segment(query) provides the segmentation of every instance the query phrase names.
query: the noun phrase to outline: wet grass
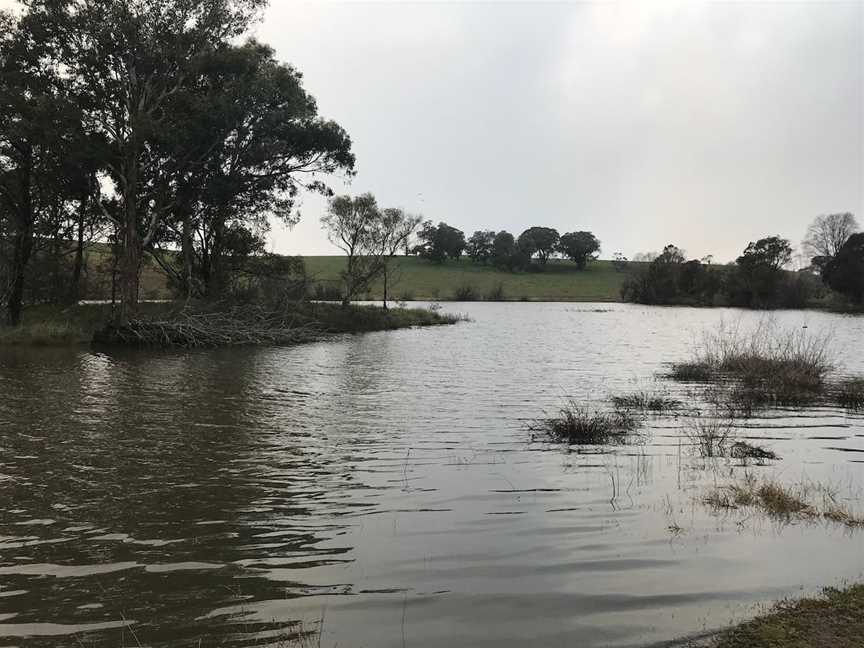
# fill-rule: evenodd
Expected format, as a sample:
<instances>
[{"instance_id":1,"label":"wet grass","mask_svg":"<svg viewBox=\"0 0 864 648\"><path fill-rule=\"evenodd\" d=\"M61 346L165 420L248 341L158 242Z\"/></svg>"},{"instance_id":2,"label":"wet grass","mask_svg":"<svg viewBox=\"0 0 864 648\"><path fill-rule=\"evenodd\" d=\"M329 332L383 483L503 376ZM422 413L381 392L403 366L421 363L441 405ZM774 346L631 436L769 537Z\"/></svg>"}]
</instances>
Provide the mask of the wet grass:
<instances>
[{"instance_id":1,"label":"wet grass","mask_svg":"<svg viewBox=\"0 0 864 648\"><path fill-rule=\"evenodd\" d=\"M730 509L751 508L759 511L773 518L788 522L799 520L824 520L842 524L851 528L864 527L864 517L855 513L847 506L839 501L835 490L825 485L804 483L796 485L787 485L770 479L760 480L752 475L746 475L741 481L725 486L716 487L710 490L704 500L707 505L717 510Z\"/></svg>"},{"instance_id":2,"label":"wet grass","mask_svg":"<svg viewBox=\"0 0 864 648\"><path fill-rule=\"evenodd\" d=\"M539 420L530 426L532 433L543 435L554 442L578 445L600 445L625 442L628 436L638 428L639 420L629 411L615 411L611 412L570 401L561 408L556 416Z\"/></svg>"},{"instance_id":3,"label":"wet grass","mask_svg":"<svg viewBox=\"0 0 864 648\"><path fill-rule=\"evenodd\" d=\"M825 589L820 597L781 601L768 613L721 633L708 644L714 648L860 648L864 642L864 585L855 585L842 589Z\"/></svg>"},{"instance_id":4,"label":"wet grass","mask_svg":"<svg viewBox=\"0 0 864 648\"><path fill-rule=\"evenodd\" d=\"M681 401L669 397L663 394L642 391L630 394L612 396L611 400L614 406L620 410L624 410L629 409L656 412L664 412L673 411L679 409L682 405Z\"/></svg>"},{"instance_id":5,"label":"wet grass","mask_svg":"<svg viewBox=\"0 0 864 648\"><path fill-rule=\"evenodd\" d=\"M0 328L0 345L60 346L66 346L86 342L87 337L82 328L73 322L65 321L45 321L29 323L13 328Z\"/></svg>"}]
</instances>

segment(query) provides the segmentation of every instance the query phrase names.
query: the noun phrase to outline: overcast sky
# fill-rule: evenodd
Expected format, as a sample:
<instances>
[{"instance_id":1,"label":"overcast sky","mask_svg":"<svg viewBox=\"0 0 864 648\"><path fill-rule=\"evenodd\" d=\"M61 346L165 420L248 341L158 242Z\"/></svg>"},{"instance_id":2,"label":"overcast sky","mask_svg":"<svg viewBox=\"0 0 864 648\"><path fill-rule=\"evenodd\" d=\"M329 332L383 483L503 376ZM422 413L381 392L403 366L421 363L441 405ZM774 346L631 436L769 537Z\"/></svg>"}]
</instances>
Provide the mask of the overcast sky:
<instances>
[{"instance_id":1,"label":"overcast sky","mask_svg":"<svg viewBox=\"0 0 864 648\"><path fill-rule=\"evenodd\" d=\"M603 242L603 256L658 249L673 241L695 257L712 253L720 260L732 260L751 239L778 233L798 242L811 219L821 212L848 211L864 214L862 67L864 63L864 4L860 2L606 2L571 4L505 3L332 3L274 0L256 33L276 48L280 58L299 67L323 114L340 122L353 137L359 172L348 191L372 191L383 205L400 206L466 230L507 229L517 234L530 225L548 225L562 231L592 229ZM318 224L324 201L305 199L302 225L274 236L277 251L311 254L332 252Z\"/></svg>"},{"instance_id":2,"label":"overcast sky","mask_svg":"<svg viewBox=\"0 0 864 648\"><path fill-rule=\"evenodd\" d=\"M397 206L464 229L507 229L516 234L533 225L592 230L603 242L603 257L658 249L673 242L695 257L713 253L719 261L733 260L749 240L777 233L798 244L810 219L823 212L853 211L864 221L864 98L864 2L683 2L509 3L308 2L273 0L255 35L276 48L279 58L300 68L322 114L341 123L352 137L360 171L349 187L334 180L337 192L373 192L383 206ZM334 253L318 223L327 203L309 196L302 203L302 222L291 231L273 230L274 250L308 255Z\"/></svg>"}]
</instances>

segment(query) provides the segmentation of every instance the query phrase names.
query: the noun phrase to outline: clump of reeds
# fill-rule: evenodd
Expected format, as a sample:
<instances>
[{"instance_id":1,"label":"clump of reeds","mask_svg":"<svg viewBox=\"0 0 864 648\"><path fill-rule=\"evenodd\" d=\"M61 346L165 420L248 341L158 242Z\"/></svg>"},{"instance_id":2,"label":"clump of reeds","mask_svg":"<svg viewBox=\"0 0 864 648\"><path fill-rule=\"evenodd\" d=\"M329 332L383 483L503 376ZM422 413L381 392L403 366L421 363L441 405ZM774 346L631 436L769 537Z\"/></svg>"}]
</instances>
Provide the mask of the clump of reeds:
<instances>
[{"instance_id":1,"label":"clump of reeds","mask_svg":"<svg viewBox=\"0 0 864 648\"><path fill-rule=\"evenodd\" d=\"M532 432L539 433L556 442L572 444L595 445L614 443L623 443L626 439L638 426L638 419L626 411L606 411L577 403L571 400L559 410L557 416L542 419L529 426Z\"/></svg>"},{"instance_id":2,"label":"clump of reeds","mask_svg":"<svg viewBox=\"0 0 864 648\"><path fill-rule=\"evenodd\" d=\"M705 498L704 502L713 508L722 509L755 508L772 517L786 521L822 519L852 527L864 526L864 516L857 515L846 506L838 501L836 492L827 486L816 484L785 485L773 480L758 480L754 475L747 475L740 482L711 489Z\"/></svg>"},{"instance_id":3,"label":"clump of reeds","mask_svg":"<svg viewBox=\"0 0 864 648\"><path fill-rule=\"evenodd\" d=\"M628 409L658 412L664 412L678 409L682 405L681 401L671 398L662 394L642 391L630 394L612 396L611 401L617 409Z\"/></svg>"},{"instance_id":4,"label":"clump of reeds","mask_svg":"<svg viewBox=\"0 0 864 648\"><path fill-rule=\"evenodd\" d=\"M735 441L732 431L732 426L730 421L714 417L698 417L689 421L683 429L684 435L698 451L702 457L710 458L727 456L730 447Z\"/></svg>"},{"instance_id":5,"label":"clump of reeds","mask_svg":"<svg viewBox=\"0 0 864 648\"><path fill-rule=\"evenodd\" d=\"M760 324L753 332L743 333L738 329L721 325L715 332L706 334L701 348L690 362L673 365L671 377L683 380L714 380L729 378L740 380L752 386L759 385L767 381L778 384L791 385L807 390L821 389L826 376L833 367L830 348L830 337L810 334L807 329L781 329L770 322Z\"/></svg>"},{"instance_id":6,"label":"clump of reeds","mask_svg":"<svg viewBox=\"0 0 864 648\"><path fill-rule=\"evenodd\" d=\"M835 397L836 402L843 407L850 409L860 409L864 408L864 378L858 377L842 379L836 386Z\"/></svg>"}]
</instances>

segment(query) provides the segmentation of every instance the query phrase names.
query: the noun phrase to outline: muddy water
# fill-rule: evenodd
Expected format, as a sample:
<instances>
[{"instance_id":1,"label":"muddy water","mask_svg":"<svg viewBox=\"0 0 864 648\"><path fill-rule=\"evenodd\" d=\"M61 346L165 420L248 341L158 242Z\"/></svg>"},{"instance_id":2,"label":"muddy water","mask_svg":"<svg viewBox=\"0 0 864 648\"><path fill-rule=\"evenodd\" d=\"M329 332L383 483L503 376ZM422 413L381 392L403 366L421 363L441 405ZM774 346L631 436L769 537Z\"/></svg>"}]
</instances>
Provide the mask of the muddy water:
<instances>
[{"instance_id":1,"label":"muddy water","mask_svg":"<svg viewBox=\"0 0 864 648\"><path fill-rule=\"evenodd\" d=\"M772 447L784 459L769 466L744 468L729 460L704 460L692 451L681 431L687 417L650 418L637 444L570 452L530 439L525 424L567 396L596 399L640 389L678 389L653 378L669 362L684 359L700 332L723 319L752 325L762 315L733 311L562 304L450 304L475 320L455 327L370 334L288 349L252 349L178 353L102 353L85 350L0 349L0 646L290 646L297 631L321 632L310 643L323 646L642 646L717 627L750 613L755 603L864 576L864 534L822 524L781 525L762 519L712 513L699 502L706 489L746 470L792 482L804 479L830 483L853 508L864 508L864 417L837 409L775 410L741 423L738 433ZM784 324L831 331L846 371L864 373L864 319L790 311L773 316Z\"/></svg>"}]
</instances>

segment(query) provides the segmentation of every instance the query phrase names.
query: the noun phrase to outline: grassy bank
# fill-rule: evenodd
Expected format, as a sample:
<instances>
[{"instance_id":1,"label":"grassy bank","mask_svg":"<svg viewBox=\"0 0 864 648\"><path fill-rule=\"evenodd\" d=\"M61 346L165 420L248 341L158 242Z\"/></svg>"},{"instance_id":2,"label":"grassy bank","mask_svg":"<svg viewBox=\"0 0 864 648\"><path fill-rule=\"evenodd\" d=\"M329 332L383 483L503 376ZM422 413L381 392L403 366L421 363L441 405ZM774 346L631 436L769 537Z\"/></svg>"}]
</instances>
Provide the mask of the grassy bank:
<instances>
[{"instance_id":1,"label":"grassy bank","mask_svg":"<svg viewBox=\"0 0 864 648\"><path fill-rule=\"evenodd\" d=\"M492 266L474 263L468 258L437 264L414 257L400 257L395 260L397 281L390 291L394 297L409 300L458 300L459 296L479 300L486 299L516 301L620 301L620 289L626 274L616 271L611 262L602 260L591 264L582 272L570 261L550 260L542 271L520 272L515 273L498 270ZM305 257L307 272L313 281L335 285L345 262L344 256ZM382 287L379 283L373 285L367 296L371 299L381 299Z\"/></svg>"},{"instance_id":2,"label":"grassy bank","mask_svg":"<svg viewBox=\"0 0 864 648\"><path fill-rule=\"evenodd\" d=\"M460 317L425 309L395 308L388 310L375 306L352 306L346 310L336 303L300 303L275 313L267 313L255 307L238 308L227 312L205 304L199 304L189 308L181 303L145 303L140 306L139 320L124 332L105 328L113 317L110 305L38 306L25 309L22 325L16 328L0 328L0 345L60 346L91 343L94 339L137 346L207 346L257 344L287 344L318 339L332 334L362 332L452 324L459 321Z\"/></svg>"},{"instance_id":3,"label":"grassy bank","mask_svg":"<svg viewBox=\"0 0 864 648\"><path fill-rule=\"evenodd\" d=\"M393 280L389 292L394 299L430 301L450 301L468 295L471 300L544 301L621 301L621 287L628 273L616 271L611 261L596 261L582 272L570 261L554 259L527 272L509 272L499 270L490 265L473 263L468 257L439 264L415 257L396 257L393 262ZM108 299L111 291L111 263L110 250L102 244L93 244L87 251L87 299ZM340 272L345 268L345 256L304 256L305 267L314 291L317 285L332 290L341 286ZM142 267L141 288L142 298L150 300L171 299L164 271L149 257ZM372 285L368 293L362 296L368 300L380 300L383 294L381 281Z\"/></svg>"},{"instance_id":4,"label":"grassy bank","mask_svg":"<svg viewBox=\"0 0 864 648\"><path fill-rule=\"evenodd\" d=\"M858 648L864 645L864 585L855 585L842 589L826 589L820 597L780 602L769 612L750 621L721 632L717 636L684 644L693 648Z\"/></svg>"}]
</instances>

